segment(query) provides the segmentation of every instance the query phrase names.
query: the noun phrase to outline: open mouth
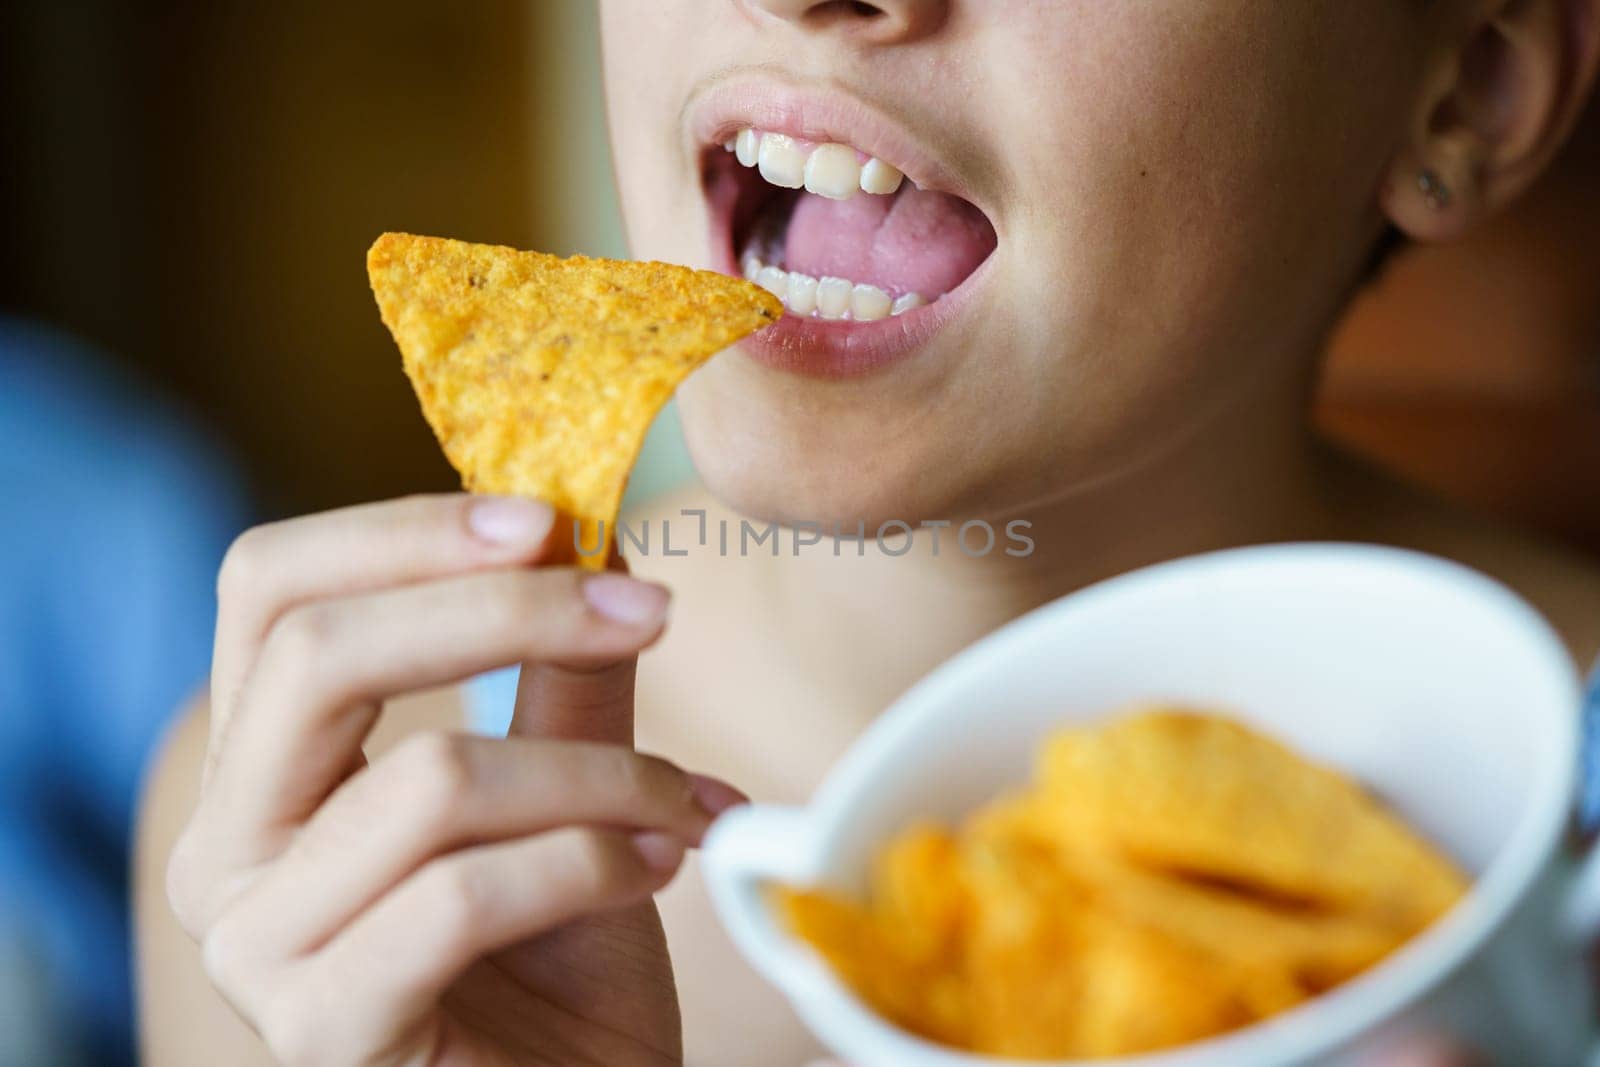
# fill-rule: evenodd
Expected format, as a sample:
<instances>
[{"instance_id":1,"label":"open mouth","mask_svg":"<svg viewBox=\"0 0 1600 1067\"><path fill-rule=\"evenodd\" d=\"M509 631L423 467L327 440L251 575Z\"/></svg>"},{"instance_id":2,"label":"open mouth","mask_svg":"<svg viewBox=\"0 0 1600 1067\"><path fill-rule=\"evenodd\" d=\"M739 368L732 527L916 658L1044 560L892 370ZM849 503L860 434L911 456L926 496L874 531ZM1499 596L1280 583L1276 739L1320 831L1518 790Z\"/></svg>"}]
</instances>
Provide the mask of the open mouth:
<instances>
[{"instance_id":1,"label":"open mouth","mask_svg":"<svg viewBox=\"0 0 1600 1067\"><path fill-rule=\"evenodd\" d=\"M847 144L813 141L754 127L741 127L723 143L706 146L702 171L717 226L738 271L781 298L790 315L828 323L865 324L903 317L937 304L972 275L997 247L997 234L986 214L961 197L920 187L896 166Z\"/></svg>"}]
</instances>

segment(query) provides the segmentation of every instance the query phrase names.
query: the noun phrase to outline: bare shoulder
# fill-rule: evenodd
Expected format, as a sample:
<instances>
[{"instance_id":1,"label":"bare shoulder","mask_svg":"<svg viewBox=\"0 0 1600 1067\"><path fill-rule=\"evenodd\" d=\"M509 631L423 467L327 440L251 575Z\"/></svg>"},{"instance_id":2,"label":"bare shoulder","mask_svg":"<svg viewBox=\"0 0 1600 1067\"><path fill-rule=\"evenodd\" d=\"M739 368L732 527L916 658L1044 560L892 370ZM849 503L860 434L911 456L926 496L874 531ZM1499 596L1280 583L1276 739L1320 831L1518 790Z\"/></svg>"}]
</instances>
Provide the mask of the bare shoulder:
<instances>
[{"instance_id":1,"label":"bare shoulder","mask_svg":"<svg viewBox=\"0 0 1600 1067\"><path fill-rule=\"evenodd\" d=\"M178 924L167 903L166 870L168 857L198 803L210 729L210 712L205 700L197 700L181 713L168 732L147 771L138 822L133 875L133 902L137 958L141 1062L172 1067L208 1067L221 1062L246 1067L274 1063L261 1042L212 986L202 967L199 948ZM453 689L424 693L393 702L369 747L385 747L407 732L420 728L454 728L461 723L461 702Z\"/></svg>"}]
</instances>

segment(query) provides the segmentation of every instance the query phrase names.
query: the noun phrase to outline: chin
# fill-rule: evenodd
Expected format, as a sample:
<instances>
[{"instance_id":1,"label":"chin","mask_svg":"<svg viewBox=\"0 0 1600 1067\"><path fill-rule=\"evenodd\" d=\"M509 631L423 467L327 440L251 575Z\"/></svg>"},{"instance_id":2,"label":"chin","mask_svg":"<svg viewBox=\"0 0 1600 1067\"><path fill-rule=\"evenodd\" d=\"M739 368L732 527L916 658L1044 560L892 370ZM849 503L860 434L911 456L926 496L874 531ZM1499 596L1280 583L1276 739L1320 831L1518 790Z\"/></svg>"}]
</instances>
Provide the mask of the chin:
<instances>
[{"instance_id":1,"label":"chin","mask_svg":"<svg viewBox=\"0 0 1600 1067\"><path fill-rule=\"evenodd\" d=\"M809 522L851 531L864 523L869 534L885 523L898 521L914 526L926 521L957 520L994 510L989 506L1010 480L1000 472L984 470L983 457L969 446L951 449L941 443L971 437L926 426L917 434L884 434L881 421L871 409L863 410L854 432L844 431L835 419L769 408L747 390L727 395L691 388L680 395L679 407L685 440L698 475L707 490L730 510L752 520L792 526Z\"/></svg>"}]
</instances>

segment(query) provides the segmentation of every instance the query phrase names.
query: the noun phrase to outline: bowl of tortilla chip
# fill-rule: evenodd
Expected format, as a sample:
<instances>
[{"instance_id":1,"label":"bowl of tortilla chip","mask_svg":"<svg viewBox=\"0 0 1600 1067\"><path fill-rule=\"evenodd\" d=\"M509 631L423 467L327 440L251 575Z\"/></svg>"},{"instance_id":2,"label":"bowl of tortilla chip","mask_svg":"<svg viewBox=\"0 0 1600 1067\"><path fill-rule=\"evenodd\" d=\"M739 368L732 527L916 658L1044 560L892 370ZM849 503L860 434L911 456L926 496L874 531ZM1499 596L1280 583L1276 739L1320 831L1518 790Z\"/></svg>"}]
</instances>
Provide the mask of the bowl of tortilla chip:
<instances>
[{"instance_id":1,"label":"bowl of tortilla chip","mask_svg":"<svg viewBox=\"0 0 1600 1067\"><path fill-rule=\"evenodd\" d=\"M1576 673L1559 639L1533 609L1492 579L1444 560L1379 546L1308 544L1240 549L1168 563L1105 582L1045 606L980 641L916 684L855 743L804 807L750 806L729 813L712 828L702 864L720 919L752 965L783 992L818 1039L851 1067L957 1067L1015 1061L1180 1067L1352 1063L1400 1032L1443 1027L1511 1063L1577 1063L1594 1032L1580 1001L1592 989L1579 957L1550 929L1551 897L1568 883L1559 848L1573 798L1579 696Z\"/></svg>"}]
</instances>

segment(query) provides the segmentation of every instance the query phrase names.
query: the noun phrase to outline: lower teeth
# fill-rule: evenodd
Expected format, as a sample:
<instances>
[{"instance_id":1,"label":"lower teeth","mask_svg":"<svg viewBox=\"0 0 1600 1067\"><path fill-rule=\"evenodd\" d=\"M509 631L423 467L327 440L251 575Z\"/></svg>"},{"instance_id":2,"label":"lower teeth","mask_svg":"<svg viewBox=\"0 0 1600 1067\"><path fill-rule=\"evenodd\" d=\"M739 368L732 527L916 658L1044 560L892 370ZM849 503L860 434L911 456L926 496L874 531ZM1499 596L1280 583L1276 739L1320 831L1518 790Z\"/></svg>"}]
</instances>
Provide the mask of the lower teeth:
<instances>
[{"instance_id":1,"label":"lower teeth","mask_svg":"<svg viewBox=\"0 0 1600 1067\"><path fill-rule=\"evenodd\" d=\"M918 293L909 292L893 298L879 287L835 277L816 278L767 264L752 253L743 258L742 269L746 278L771 292L781 300L790 314L827 320L868 322L901 315L931 302Z\"/></svg>"}]
</instances>

